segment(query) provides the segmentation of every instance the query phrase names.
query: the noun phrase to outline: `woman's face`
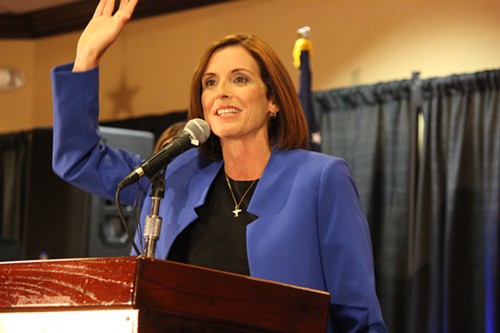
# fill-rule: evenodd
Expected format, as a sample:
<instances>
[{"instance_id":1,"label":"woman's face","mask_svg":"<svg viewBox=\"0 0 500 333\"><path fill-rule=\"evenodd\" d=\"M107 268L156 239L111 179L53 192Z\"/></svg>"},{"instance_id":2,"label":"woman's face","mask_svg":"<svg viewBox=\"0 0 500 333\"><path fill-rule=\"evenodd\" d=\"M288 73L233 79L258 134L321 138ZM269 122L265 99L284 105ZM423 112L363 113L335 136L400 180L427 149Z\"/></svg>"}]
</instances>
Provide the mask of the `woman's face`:
<instances>
[{"instance_id":1,"label":"woman's face","mask_svg":"<svg viewBox=\"0 0 500 333\"><path fill-rule=\"evenodd\" d=\"M209 124L213 133L219 137L222 143L226 140L245 140L263 139L268 140L267 130L268 126L268 113L279 111L273 102L266 97L266 87L261 78L259 66L253 57L242 46L236 45L217 50L212 56L202 77L202 95L201 100L205 119Z\"/></svg>"}]
</instances>

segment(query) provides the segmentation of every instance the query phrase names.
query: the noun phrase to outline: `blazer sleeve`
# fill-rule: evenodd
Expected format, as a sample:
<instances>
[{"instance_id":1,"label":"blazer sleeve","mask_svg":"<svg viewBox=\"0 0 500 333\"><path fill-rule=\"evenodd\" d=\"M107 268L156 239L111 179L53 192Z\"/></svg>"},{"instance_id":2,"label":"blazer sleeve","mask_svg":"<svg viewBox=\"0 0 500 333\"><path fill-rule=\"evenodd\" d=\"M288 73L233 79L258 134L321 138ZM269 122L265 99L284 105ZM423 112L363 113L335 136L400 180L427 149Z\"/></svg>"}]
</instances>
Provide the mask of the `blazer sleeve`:
<instances>
[{"instance_id":1,"label":"blazer sleeve","mask_svg":"<svg viewBox=\"0 0 500 333\"><path fill-rule=\"evenodd\" d=\"M76 73L72 72L72 63L53 68L51 72L53 107L53 147L52 166L55 173L64 180L86 191L109 200L114 200L117 188L117 184L131 172L133 168L141 163L141 156L121 149L115 149L102 143L98 125L99 107L99 69ZM121 198L122 204L134 204L137 189L131 186L121 191Z\"/></svg>"},{"instance_id":2,"label":"blazer sleeve","mask_svg":"<svg viewBox=\"0 0 500 333\"><path fill-rule=\"evenodd\" d=\"M322 173L320 184L318 207L318 217L321 252L327 288L331 294L331 315L335 331L346 332L386 332L385 326L375 288L372 247L368 225L361 206L356 186L346 162L341 159L333 159L325 168Z\"/></svg>"}]
</instances>

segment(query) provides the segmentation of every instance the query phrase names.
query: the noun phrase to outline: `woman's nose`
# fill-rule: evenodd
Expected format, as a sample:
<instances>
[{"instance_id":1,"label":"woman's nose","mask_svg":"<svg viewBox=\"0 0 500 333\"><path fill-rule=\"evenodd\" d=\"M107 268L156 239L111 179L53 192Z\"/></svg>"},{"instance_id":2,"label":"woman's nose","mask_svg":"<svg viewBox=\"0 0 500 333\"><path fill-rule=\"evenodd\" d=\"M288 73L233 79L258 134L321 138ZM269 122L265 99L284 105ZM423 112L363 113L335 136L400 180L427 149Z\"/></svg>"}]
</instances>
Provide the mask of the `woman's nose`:
<instances>
[{"instance_id":1,"label":"woman's nose","mask_svg":"<svg viewBox=\"0 0 500 333\"><path fill-rule=\"evenodd\" d=\"M227 81L221 81L217 87L217 97L220 98L226 98L230 96L230 89L228 84Z\"/></svg>"}]
</instances>

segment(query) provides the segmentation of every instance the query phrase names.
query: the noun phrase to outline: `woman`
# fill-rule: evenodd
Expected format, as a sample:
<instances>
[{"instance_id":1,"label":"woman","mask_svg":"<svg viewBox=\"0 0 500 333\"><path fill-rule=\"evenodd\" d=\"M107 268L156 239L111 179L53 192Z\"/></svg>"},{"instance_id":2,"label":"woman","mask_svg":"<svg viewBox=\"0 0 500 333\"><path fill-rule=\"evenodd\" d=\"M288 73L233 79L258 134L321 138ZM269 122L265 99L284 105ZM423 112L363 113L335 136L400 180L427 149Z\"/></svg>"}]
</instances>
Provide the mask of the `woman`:
<instances>
[{"instance_id":1,"label":"woman","mask_svg":"<svg viewBox=\"0 0 500 333\"><path fill-rule=\"evenodd\" d=\"M169 164L165 174L166 191L159 211L164 221L156 253L158 257L331 292L329 332L386 332L375 291L370 236L355 186L346 163L341 159L304 150L307 142L307 127L292 81L275 52L256 36L230 35L211 45L203 55L192 80L189 118L204 118L209 124L213 133L205 144L182 154ZM111 149L101 143L97 129L98 107L98 63L104 52L113 42L134 10L137 0L122 0L118 11L113 14L114 1L101 0L92 19L79 40L75 63L55 68L52 72L54 96L54 145L53 168L61 177L89 191L113 199L117 184L142 160L124 151ZM124 203L132 202L134 191L127 187L122 196ZM149 197L143 205L149 207Z\"/></svg>"}]
</instances>

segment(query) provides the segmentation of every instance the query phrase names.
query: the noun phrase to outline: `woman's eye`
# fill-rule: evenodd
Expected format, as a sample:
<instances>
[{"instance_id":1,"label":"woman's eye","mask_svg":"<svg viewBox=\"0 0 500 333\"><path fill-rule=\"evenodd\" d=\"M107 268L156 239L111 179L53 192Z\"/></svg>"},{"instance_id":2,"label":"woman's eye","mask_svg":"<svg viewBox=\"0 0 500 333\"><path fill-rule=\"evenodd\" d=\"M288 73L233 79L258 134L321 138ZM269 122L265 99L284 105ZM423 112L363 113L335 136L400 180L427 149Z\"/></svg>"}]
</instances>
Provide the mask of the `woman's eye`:
<instances>
[{"instance_id":1,"label":"woman's eye","mask_svg":"<svg viewBox=\"0 0 500 333\"><path fill-rule=\"evenodd\" d=\"M215 85L216 83L215 79L206 79L203 84L203 87L210 87Z\"/></svg>"},{"instance_id":2,"label":"woman's eye","mask_svg":"<svg viewBox=\"0 0 500 333\"><path fill-rule=\"evenodd\" d=\"M244 76L239 76L235 78L235 82L238 83L244 83L248 82L248 78Z\"/></svg>"}]
</instances>

